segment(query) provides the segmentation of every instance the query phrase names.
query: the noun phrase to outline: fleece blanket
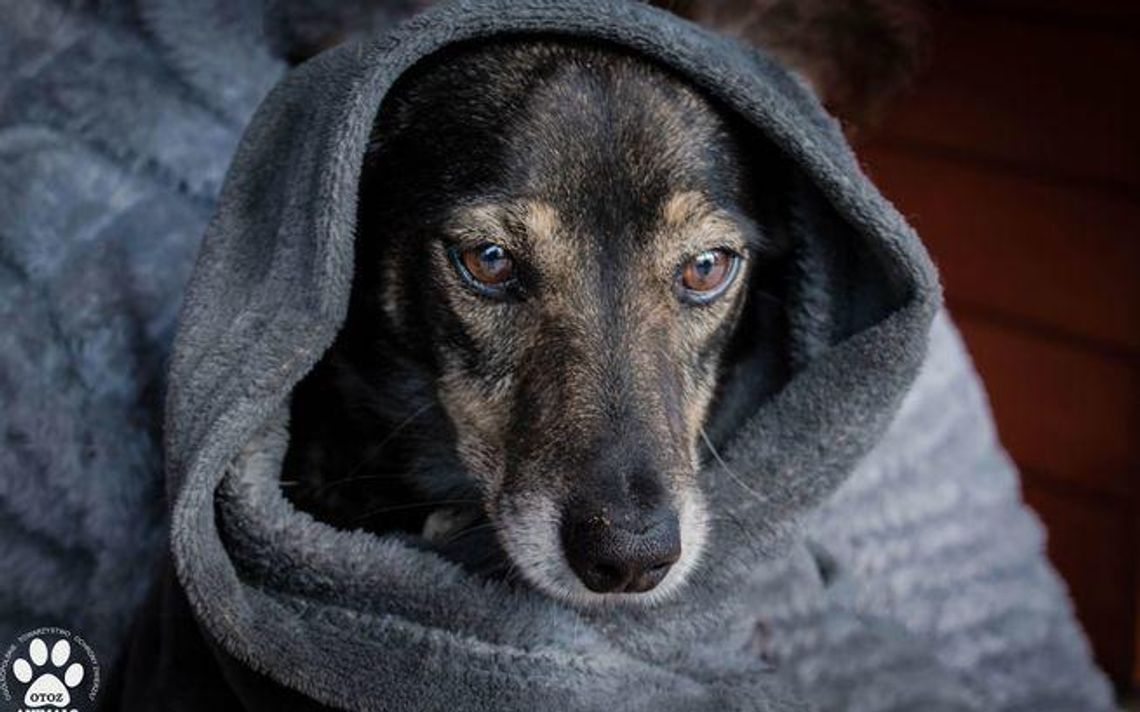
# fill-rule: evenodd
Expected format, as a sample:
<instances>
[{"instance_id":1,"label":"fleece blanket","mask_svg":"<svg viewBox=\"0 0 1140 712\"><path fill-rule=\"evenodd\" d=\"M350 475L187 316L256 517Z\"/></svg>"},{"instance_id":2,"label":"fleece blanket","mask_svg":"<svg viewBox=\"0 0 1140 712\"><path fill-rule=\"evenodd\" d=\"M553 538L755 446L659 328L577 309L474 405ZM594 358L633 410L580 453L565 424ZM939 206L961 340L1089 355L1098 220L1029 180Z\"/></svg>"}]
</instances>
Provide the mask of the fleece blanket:
<instances>
[{"instance_id":1,"label":"fleece blanket","mask_svg":"<svg viewBox=\"0 0 1140 712\"><path fill-rule=\"evenodd\" d=\"M160 444L163 377L182 291L230 159L250 112L283 70L285 63L267 57L246 17L212 11L205 2L172 3L159 0L83 3L30 0L0 0L0 311L0 629L0 650L30 629L52 624L86 637L104 664L110 665L165 547ZM194 51L203 36L230 48L223 66L244 80L227 82L224 91L207 76L218 67ZM173 22L171 6L193 7L196 24Z\"/></svg>"},{"instance_id":2,"label":"fleece blanket","mask_svg":"<svg viewBox=\"0 0 1140 712\"><path fill-rule=\"evenodd\" d=\"M254 108L287 68L286 60L347 26L382 25L412 11L417 3L401 0L365 0L355 3L278 0L269 7L257 0L0 0L0 434L0 656L21 633L50 624L86 637L106 669L113 665L133 615L150 586L167 545L161 457L161 422L166 364L182 293L233 152Z\"/></svg>"},{"instance_id":3,"label":"fleece blanket","mask_svg":"<svg viewBox=\"0 0 1140 712\"><path fill-rule=\"evenodd\" d=\"M283 70L289 42L320 44L327 32L292 29L286 12L264 25L257 3L151 0L59 4L38 0L0 0L0 152L0 272L4 448L0 481L0 620L6 640L37 625L62 625L85 635L109 666L164 546L157 492L157 403L174 311L206 217L215 213L187 298L170 372L166 448L172 529L167 572L135 626L129 653L102 698L109 708L580 709L1108 709L1108 687L1094 668L1060 583L1043 558L1041 529L1020 502L1015 474L994 438L981 390L950 324L937 311L937 281L914 235L861 175L835 126L806 91L763 56L640 5L599 2L466 3L425 14L391 35L329 53L290 75L266 102L247 131L215 212L220 177L251 111ZM533 593L475 579L409 541L333 530L292 509L280 494L275 473L289 433L285 419L290 389L318 359L343 318L351 269L355 187L367 129L387 86L413 62L449 42L521 31L584 36L634 49L672 68L743 115L798 168L804 180L795 200L803 280L793 314L801 363L784 393L757 408L720 446L701 482L717 513L708 565L678 600L650 610L571 610Z\"/></svg>"}]
</instances>

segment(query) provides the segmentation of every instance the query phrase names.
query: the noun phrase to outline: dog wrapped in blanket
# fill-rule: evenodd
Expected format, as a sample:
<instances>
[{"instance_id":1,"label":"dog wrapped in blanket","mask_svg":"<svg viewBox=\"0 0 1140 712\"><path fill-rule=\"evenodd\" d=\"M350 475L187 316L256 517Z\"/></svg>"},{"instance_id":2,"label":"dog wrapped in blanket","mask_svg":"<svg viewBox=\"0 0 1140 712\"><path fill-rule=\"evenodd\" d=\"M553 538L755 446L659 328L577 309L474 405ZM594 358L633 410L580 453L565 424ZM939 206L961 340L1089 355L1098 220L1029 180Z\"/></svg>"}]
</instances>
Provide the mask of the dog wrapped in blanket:
<instances>
[{"instance_id":1,"label":"dog wrapped in blanket","mask_svg":"<svg viewBox=\"0 0 1140 712\"><path fill-rule=\"evenodd\" d=\"M265 99L239 147L190 284L172 359L165 438L172 519L172 572L147 608L114 700L124 708L370 709L1062 709L1107 707L1108 694L1041 552L1041 530L1019 502L1014 474L994 438L974 376L939 308L937 277L916 235L863 177L836 123L805 87L768 56L637 2L462 2L422 13L389 35L325 52L296 69Z\"/></svg>"}]
</instances>

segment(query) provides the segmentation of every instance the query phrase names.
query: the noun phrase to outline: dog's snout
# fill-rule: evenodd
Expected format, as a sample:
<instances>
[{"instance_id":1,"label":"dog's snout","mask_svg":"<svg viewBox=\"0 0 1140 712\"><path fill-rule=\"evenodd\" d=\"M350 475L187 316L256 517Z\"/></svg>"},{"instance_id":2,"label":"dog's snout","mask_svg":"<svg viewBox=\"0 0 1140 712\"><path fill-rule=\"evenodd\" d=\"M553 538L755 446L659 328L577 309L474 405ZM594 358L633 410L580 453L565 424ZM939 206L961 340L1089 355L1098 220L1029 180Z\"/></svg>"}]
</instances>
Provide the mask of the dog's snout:
<instances>
[{"instance_id":1,"label":"dog's snout","mask_svg":"<svg viewBox=\"0 0 1140 712\"><path fill-rule=\"evenodd\" d=\"M605 510L578 513L564 518L561 534L566 555L572 569L587 588L600 593L647 592L661 582L681 554L680 529L677 514L670 507L659 507L648 512L624 512L607 514Z\"/></svg>"}]
</instances>

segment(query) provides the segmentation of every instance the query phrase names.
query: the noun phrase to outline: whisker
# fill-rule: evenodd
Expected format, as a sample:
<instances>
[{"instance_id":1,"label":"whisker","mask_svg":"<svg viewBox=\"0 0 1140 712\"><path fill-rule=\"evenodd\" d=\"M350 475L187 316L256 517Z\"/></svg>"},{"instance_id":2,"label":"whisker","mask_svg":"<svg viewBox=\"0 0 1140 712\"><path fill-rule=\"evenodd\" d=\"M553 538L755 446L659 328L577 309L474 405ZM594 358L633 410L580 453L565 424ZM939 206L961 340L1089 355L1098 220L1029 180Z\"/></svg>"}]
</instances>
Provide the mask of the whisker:
<instances>
[{"instance_id":1,"label":"whisker","mask_svg":"<svg viewBox=\"0 0 1140 712\"><path fill-rule=\"evenodd\" d=\"M446 547L465 537L477 532L485 531L494 528L494 523L488 522L467 527L456 532L440 543L440 547Z\"/></svg>"},{"instance_id":2,"label":"whisker","mask_svg":"<svg viewBox=\"0 0 1140 712\"><path fill-rule=\"evenodd\" d=\"M348 471L346 478L352 477L362 468L375 459L383 450L386 445L397 435L410 425L416 419L433 407L432 403L427 403L415 410L400 422L380 441L369 446L368 451L358 464Z\"/></svg>"},{"instance_id":3,"label":"whisker","mask_svg":"<svg viewBox=\"0 0 1140 712\"><path fill-rule=\"evenodd\" d=\"M767 502L767 498L754 490L750 487L732 470L721 456L711 441L703 427L701 427L700 432L702 439L712 455L727 475L739 486L758 500L762 502Z\"/></svg>"},{"instance_id":4,"label":"whisker","mask_svg":"<svg viewBox=\"0 0 1140 712\"><path fill-rule=\"evenodd\" d=\"M325 494L330 490L337 487L362 481L396 480L404 477L407 473L403 471L393 471L389 472L343 478L324 483L318 487L312 490L312 494L317 495ZM298 482L282 482L282 486L286 485L290 486L301 483Z\"/></svg>"},{"instance_id":5,"label":"whisker","mask_svg":"<svg viewBox=\"0 0 1140 712\"><path fill-rule=\"evenodd\" d=\"M414 411L392 429L376 446L382 448L404 429L420 416L429 410L434 405L431 403L426 403Z\"/></svg>"},{"instance_id":6,"label":"whisker","mask_svg":"<svg viewBox=\"0 0 1140 712\"><path fill-rule=\"evenodd\" d=\"M359 521L383 514L387 513L448 505L472 505L481 504L481 501L476 499L455 499L453 500L439 500L427 502L410 503L379 508L360 515L355 521Z\"/></svg>"}]
</instances>

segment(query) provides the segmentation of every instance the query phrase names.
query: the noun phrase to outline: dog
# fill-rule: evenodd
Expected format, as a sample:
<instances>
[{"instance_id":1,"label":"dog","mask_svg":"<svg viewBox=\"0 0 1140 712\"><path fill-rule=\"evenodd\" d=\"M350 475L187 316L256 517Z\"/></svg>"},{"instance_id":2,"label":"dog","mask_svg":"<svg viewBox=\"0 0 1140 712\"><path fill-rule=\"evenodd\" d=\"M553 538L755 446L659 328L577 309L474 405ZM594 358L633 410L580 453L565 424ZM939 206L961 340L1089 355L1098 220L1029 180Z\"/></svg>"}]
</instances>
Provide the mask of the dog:
<instances>
[{"instance_id":1,"label":"dog","mask_svg":"<svg viewBox=\"0 0 1140 712\"><path fill-rule=\"evenodd\" d=\"M417 533L439 544L482 527L494 533L497 546L469 536L471 550L509 566L537 589L567 601L659 600L677 589L699 561L709 516L695 481L724 364L757 337L779 342L777 319L758 319L748 285L771 277L788 248L763 218L777 207L779 173L764 148L745 144L728 114L676 76L619 50L560 40L513 41L453 49L406 74L381 106L360 189L355 283L347 320L332 349L294 393L290 444L283 475L295 504L338 526ZM745 322L772 331L738 329Z\"/></svg>"},{"instance_id":2,"label":"dog","mask_svg":"<svg viewBox=\"0 0 1140 712\"><path fill-rule=\"evenodd\" d=\"M703 461L715 458L719 434L788 378L781 304L792 249L778 227L785 223L783 162L769 147L752 143L717 102L669 72L619 49L570 39L515 38L446 50L415 66L398 81L379 108L360 186L355 278L348 317L333 347L296 389L291 406L291 439L281 479L294 505L338 527L406 535L481 574L525 582L549 596L577 605L658 602L676 593L698 565L711 518L696 479Z\"/></svg>"}]
</instances>

